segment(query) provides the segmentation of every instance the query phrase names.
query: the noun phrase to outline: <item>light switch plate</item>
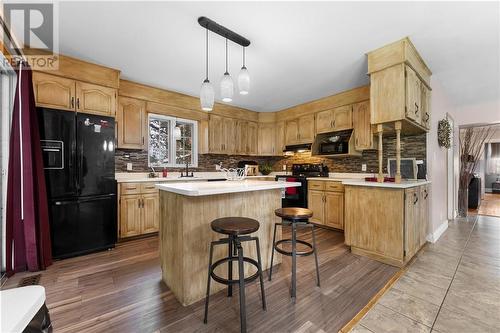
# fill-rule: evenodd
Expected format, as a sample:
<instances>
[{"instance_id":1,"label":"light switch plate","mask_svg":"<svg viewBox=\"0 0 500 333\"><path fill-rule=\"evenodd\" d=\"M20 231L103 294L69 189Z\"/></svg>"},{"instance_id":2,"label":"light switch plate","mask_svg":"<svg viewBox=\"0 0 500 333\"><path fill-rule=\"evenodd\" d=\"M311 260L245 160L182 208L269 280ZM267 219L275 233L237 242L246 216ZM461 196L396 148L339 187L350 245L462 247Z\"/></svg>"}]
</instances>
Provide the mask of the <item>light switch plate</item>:
<instances>
[{"instance_id":1,"label":"light switch plate","mask_svg":"<svg viewBox=\"0 0 500 333\"><path fill-rule=\"evenodd\" d=\"M367 164L362 164L362 166L361 171L366 172L367 170Z\"/></svg>"},{"instance_id":2,"label":"light switch plate","mask_svg":"<svg viewBox=\"0 0 500 333\"><path fill-rule=\"evenodd\" d=\"M133 169L132 163L128 162L130 163L127 163L127 171L132 171Z\"/></svg>"}]
</instances>

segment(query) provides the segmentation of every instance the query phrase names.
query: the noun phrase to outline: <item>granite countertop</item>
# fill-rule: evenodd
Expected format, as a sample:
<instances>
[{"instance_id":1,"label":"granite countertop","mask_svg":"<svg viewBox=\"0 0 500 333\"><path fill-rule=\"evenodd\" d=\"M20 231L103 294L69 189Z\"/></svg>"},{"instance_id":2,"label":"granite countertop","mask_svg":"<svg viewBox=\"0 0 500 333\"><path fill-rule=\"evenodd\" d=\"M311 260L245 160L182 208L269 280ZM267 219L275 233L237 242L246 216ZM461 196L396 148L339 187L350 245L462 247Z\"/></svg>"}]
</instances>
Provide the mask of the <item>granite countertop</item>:
<instances>
[{"instance_id":1,"label":"granite countertop","mask_svg":"<svg viewBox=\"0 0 500 333\"><path fill-rule=\"evenodd\" d=\"M399 184L391 182L385 182L383 183L366 181L362 180L345 180L341 182L343 185L354 186L378 187L387 188L398 188L403 189L415 187L423 185L430 184L432 181L422 180L404 180Z\"/></svg>"},{"instance_id":2,"label":"granite countertop","mask_svg":"<svg viewBox=\"0 0 500 333\"><path fill-rule=\"evenodd\" d=\"M242 181L205 182L187 182L168 184L156 184L156 187L161 190L188 196L200 196L245 192L278 189L282 189L290 187L298 187L302 184L298 182L283 182L269 181L247 180Z\"/></svg>"}]
</instances>

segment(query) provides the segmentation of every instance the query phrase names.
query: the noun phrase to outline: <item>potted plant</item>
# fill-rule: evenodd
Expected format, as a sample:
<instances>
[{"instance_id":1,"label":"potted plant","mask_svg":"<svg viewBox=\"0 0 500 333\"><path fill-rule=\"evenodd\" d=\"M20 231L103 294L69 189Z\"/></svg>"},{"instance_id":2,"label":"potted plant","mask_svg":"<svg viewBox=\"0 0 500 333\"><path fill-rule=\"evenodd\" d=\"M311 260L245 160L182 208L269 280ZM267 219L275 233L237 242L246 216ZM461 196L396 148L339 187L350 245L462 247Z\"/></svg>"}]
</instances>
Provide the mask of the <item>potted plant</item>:
<instances>
[{"instance_id":1,"label":"potted plant","mask_svg":"<svg viewBox=\"0 0 500 333\"><path fill-rule=\"evenodd\" d=\"M259 165L259 170L262 174L263 175L269 175L273 170L272 166L273 165L266 163Z\"/></svg>"}]
</instances>

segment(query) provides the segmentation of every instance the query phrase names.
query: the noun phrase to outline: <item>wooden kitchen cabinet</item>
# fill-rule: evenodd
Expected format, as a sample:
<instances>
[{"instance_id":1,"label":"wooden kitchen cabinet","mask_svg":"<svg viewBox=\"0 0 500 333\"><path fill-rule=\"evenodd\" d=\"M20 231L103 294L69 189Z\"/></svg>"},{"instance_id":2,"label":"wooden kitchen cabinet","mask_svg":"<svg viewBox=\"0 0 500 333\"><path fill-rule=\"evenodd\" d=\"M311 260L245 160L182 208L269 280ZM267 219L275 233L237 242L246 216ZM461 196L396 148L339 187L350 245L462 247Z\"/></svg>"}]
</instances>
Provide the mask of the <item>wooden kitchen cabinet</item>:
<instances>
[{"instance_id":1,"label":"wooden kitchen cabinet","mask_svg":"<svg viewBox=\"0 0 500 333\"><path fill-rule=\"evenodd\" d=\"M136 149L145 149L146 119L146 102L141 100L125 97L119 97L115 126L117 127L117 148Z\"/></svg>"},{"instance_id":2,"label":"wooden kitchen cabinet","mask_svg":"<svg viewBox=\"0 0 500 333\"><path fill-rule=\"evenodd\" d=\"M388 264L400 267L404 266L420 249L426 242L428 219L428 185L422 185L409 188L383 188L367 186L347 186L345 188L345 239L346 245L350 246L353 253L363 255Z\"/></svg>"},{"instance_id":3,"label":"wooden kitchen cabinet","mask_svg":"<svg viewBox=\"0 0 500 333\"><path fill-rule=\"evenodd\" d=\"M258 151L258 123L250 121L248 123L248 132L247 145L247 149L246 153L249 155L257 155Z\"/></svg>"},{"instance_id":4,"label":"wooden kitchen cabinet","mask_svg":"<svg viewBox=\"0 0 500 333\"><path fill-rule=\"evenodd\" d=\"M222 143L223 147L222 152L226 154L234 154L236 151L236 125L237 121L235 119L229 118L224 117L222 121Z\"/></svg>"},{"instance_id":5,"label":"wooden kitchen cabinet","mask_svg":"<svg viewBox=\"0 0 500 333\"><path fill-rule=\"evenodd\" d=\"M121 183L119 189L119 207L118 211L119 221L119 238L125 238L158 232L159 228L159 193L153 182L146 182L142 183Z\"/></svg>"},{"instance_id":6,"label":"wooden kitchen cabinet","mask_svg":"<svg viewBox=\"0 0 500 333\"><path fill-rule=\"evenodd\" d=\"M236 139L235 137L236 145L236 154L242 155L246 154L247 150L248 132L248 128L247 121L239 120L236 123Z\"/></svg>"},{"instance_id":7,"label":"wooden kitchen cabinet","mask_svg":"<svg viewBox=\"0 0 500 333\"><path fill-rule=\"evenodd\" d=\"M312 180L308 182L308 208L313 211L313 216L310 220L311 222L342 230L344 229L344 187L340 182L328 181Z\"/></svg>"},{"instance_id":8,"label":"wooden kitchen cabinet","mask_svg":"<svg viewBox=\"0 0 500 333\"><path fill-rule=\"evenodd\" d=\"M141 195L137 194L133 195L124 195L120 197L119 212L120 219L119 224L119 233L120 238L125 238L140 235L141 233Z\"/></svg>"},{"instance_id":9,"label":"wooden kitchen cabinet","mask_svg":"<svg viewBox=\"0 0 500 333\"><path fill-rule=\"evenodd\" d=\"M307 115L298 118L286 121L285 128L285 144L290 145L306 143L310 143L314 140L315 134L315 126L314 115Z\"/></svg>"},{"instance_id":10,"label":"wooden kitchen cabinet","mask_svg":"<svg viewBox=\"0 0 500 333\"><path fill-rule=\"evenodd\" d=\"M117 105L117 90L113 88L98 85L38 72L33 72L33 83L36 105L46 107L64 110L115 117Z\"/></svg>"},{"instance_id":11,"label":"wooden kitchen cabinet","mask_svg":"<svg viewBox=\"0 0 500 333\"><path fill-rule=\"evenodd\" d=\"M259 123L258 146L258 156L271 156L275 155L276 151L275 144L276 137L275 130L275 123Z\"/></svg>"},{"instance_id":12,"label":"wooden kitchen cabinet","mask_svg":"<svg viewBox=\"0 0 500 333\"><path fill-rule=\"evenodd\" d=\"M116 112L117 94L117 90L112 88L97 85L83 82L76 81L76 107L78 112L114 117Z\"/></svg>"},{"instance_id":13,"label":"wooden kitchen cabinet","mask_svg":"<svg viewBox=\"0 0 500 333\"><path fill-rule=\"evenodd\" d=\"M292 119L294 120L290 120L286 121L285 126L285 145L289 145L298 144L299 142L299 123L298 119Z\"/></svg>"},{"instance_id":14,"label":"wooden kitchen cabinet","mask_svg":"<svg viewBox=\"0 0 500 333\"><path fill-rule=\"evenodd\" d=\"M329 110L321 111L316 114L316 133L318 134L344 130L353 128L352 113L352 105L346 105Z\"/></svg>"},{"instance_id":15,"label":"wooden kitchen cabinet","mask_svg":"<svg viewBox=\"0 0 500 333\"><path fill-rule=\"evenodd\" d=\"M75 81L73 80L38 72L33 72L33 76L32 76L35 100L37 106L57 109L75 111L75 101L76 91Z\"/></svg>"},{"instance_id":16,"label":"wooden kitchen cabinet","mask_svg":"<svg viewBox=\"0 0 500 333\"><path fill-rule=\"evenodd\" d=\"M375 50L368 53L368 70L370 77L371 124L391 123L402 120L402 133L415 134L429 130L430 118L430 107L429 103L430 93L430 82L431 72L408 38L405 38Z\"/></svg>"},{"instance_id":17,"label":"wooden kitchen cabinet","mask_svg":"<svg viewBox=\"0 0 500 333\"><path fill-rule=\"evenodd\" d=\"M276 123L276 137L275 139L276 155L282 155L285 148L285 123L284 121L280 121Z\"/></svg>"},{"instance_id":18,"label":"wooden kitchen cabinet","mask_svg":"<svg viewBox=\"0 0 500 333\"><path fill-rule=\"evenodd\" d=\"M214 114L210 114L209 119L209 149L211 153L223 153L223 143L224 139L223 134L223 117Z\"/></svg>"},{"instance_id":19,"label":"wooden kitchen cabinet","mask_svg":"<svg viewBox=\"0 0 500 333\"><path fill-rule=\"evenodd\" d=\"M364 101L353 105L352 113L353 125L353 132L355 143L355 149L358 150L373 149L373 135L371 127L370 118L370 101Z\"/></svg>"}]
</instances>

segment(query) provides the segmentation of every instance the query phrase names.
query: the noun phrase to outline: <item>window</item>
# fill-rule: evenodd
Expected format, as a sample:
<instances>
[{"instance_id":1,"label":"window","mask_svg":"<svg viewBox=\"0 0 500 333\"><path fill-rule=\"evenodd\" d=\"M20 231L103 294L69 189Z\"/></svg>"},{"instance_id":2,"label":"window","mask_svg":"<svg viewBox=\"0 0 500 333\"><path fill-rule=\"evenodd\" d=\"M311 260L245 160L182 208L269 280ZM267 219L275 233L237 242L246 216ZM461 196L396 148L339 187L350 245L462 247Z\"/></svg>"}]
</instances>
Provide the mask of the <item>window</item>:
<instances>
[{"instance_id":1,"label":"window","mask_svg":"<svg viewBox=\"0 0 500 333\"><path fill-rule=\"evenodd\" d=\"M184 167L187 161L191 167L197 167L198 163L197 158L198 154L197 147L197 122L192 120L183 119L160 115L153 114L149 114L148 119L148 166L153 167Z\"/></svg>"},{"instance_id":2,"label":"window","mask_svg":"<svg viewBox=\"0 0 500 333\"><path fill-rule=\"evenodd\" d=\"M6 219L5 213L7 185L7 174L9 154L9 143L12 112L15 90L15 86L17 79L14 71L9 64L8 60L0 52L0 139L0 166L1 178L0 185L1 189L0 198L1 224L0 222L1 244L1 251L2 255L1 262L1 267L2 277L5 270L5 242L6 238L5 231L5 227Z\"/></svg>"}]
</instances>

